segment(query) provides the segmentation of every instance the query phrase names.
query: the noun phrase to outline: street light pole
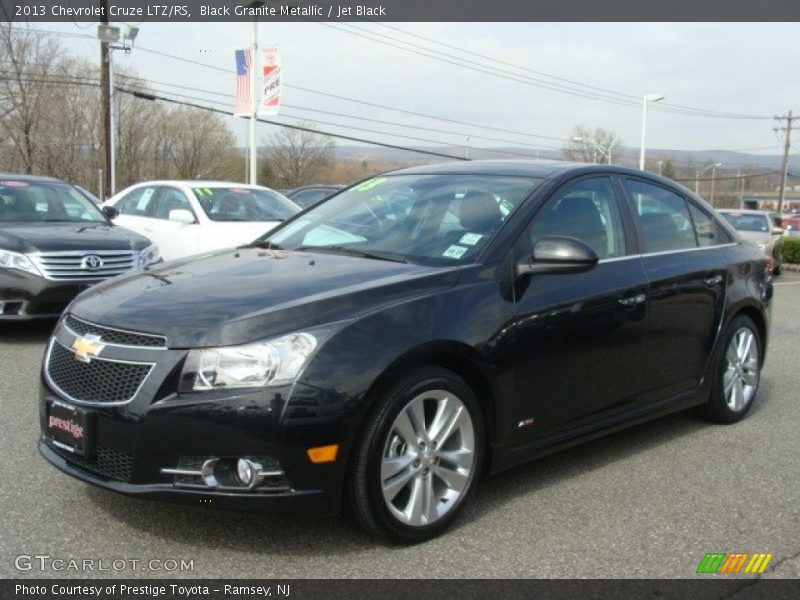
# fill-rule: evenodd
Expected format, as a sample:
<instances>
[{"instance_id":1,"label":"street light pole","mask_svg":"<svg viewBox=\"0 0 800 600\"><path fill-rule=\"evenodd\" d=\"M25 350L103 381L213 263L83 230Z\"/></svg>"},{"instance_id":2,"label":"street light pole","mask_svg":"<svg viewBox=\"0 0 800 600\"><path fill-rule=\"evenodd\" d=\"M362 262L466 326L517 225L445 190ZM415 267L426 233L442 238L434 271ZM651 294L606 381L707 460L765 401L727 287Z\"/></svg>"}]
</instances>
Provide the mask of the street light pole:
<instances>
[{"instance_id":1,"label":"street light pole","mask_svg":"<svg viewBox=\"0 0 800 600\"><path fill-rule=\"evenodd\" d=\"M249 127L249 144L250 152L249 175L249 183L254 186L257 182L257 161L256 138L256 120L257 116L256 93L256 88L257 78L256 74L258 63L258 23L257 18L254 18L252 44L253 52L250 73L250 95L251 111Z\"/></svg>"},{"instance_id":2,"label":"street light pole","mask_svg":"<svg viewBox=\"0 0 800 600\"><path fill-rule=\"evenodd\" d=\"M715 184L715 174L717 165L715 163L711 170L711 186L710 203L712 207L714 206Z\"/></svg>"},{"instance_id":3,"label":"street light pole","mask_svg":"<svg viewBox=\"0 0 800 600\"><path fill-rule=\"evenodd\" d=\"M695 183L695 193L699 195L699 180L700 176L710 170L715 169L722 166L722 163L715 163L705 167L701 169L696 170ZM714 180L712 175L712 203L713 201L713 188Z\"/></svg>"},{"instance_id":4,"label":"street light pole","mask_svg":"<svg viewBox=\"0 0 800 600\"><path fill-rule=\"evenodd\" d=\"M666 97L661 94L652 94L643 96L642 109L641 141L640 146L639 170L645 170L645 152L646 130L646 119L648 102L657 102L662 100Z\"/></svg>"}]
</instances>

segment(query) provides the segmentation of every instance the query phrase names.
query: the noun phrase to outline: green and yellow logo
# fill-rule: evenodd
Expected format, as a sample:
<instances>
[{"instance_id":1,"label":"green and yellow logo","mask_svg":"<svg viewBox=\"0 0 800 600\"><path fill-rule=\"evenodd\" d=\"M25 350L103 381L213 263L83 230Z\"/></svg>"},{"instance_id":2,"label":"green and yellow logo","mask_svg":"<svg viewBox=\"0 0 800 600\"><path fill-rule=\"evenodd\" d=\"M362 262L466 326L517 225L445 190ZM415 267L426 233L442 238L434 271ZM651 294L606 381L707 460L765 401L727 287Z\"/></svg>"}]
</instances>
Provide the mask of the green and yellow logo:
<instances>
[{"instance_id":1,"label":"green and yellow logo","mask_svg":"<svg viewBox=\"0 0 800 600\"><path fill-rule=\"evenodd\" d=\"M729 553L720 552L716 553L706 553L696 571L697 574L763 574L774 555L771 553L757 553L737 552Z\"/></svg>"}]
</instances>

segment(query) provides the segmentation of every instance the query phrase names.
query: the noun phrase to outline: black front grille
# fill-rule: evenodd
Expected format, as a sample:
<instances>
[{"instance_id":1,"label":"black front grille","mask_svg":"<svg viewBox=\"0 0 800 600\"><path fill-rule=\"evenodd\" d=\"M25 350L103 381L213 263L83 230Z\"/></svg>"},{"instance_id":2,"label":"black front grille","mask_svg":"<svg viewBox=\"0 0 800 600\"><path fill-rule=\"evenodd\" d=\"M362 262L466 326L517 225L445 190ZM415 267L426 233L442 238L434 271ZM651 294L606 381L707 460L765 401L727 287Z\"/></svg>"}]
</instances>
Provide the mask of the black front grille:
<instances>
[{"instance_id":1,"label":"black front grille","mask_svg":"<svg viewBox=\"0 0 800 600\"><path fill-rule=\"evenodd\" d=\"M163 336L151 334L132 332L108 328L90 323L68 314L65 318L64 323L70 330L79 335L84 335L91 334L100 336L103 343L138 347L161 348L166 348L166 340Z\"/></svg>"},{"instance_id":2,"label":"black front grille","mask_svg":"<svg viewBox=\"0 0 800 600\"><path fill-rule=\"evenodd\" d=\"M54 339L52 346L47 367L47 372L52 383L62 392L72 399L90 402L124 402L132 399L152 368L152 365L109 361L96 358L87 363L78 360L73 353Z\"/></svg>"},{"instance_id":3,"label":"black front grille","mask_svg":"<svg viewBox=\"0 0 800 600\"><path fill-rule=\"evenodd\" d=\"M79 456L59 448L51 446L56 452L70 463L107 478L125 482L130 482L132 475L134 460L132 453L101 446L97 446L94 456L88 457Z\"/></svg>"}]
</instances>

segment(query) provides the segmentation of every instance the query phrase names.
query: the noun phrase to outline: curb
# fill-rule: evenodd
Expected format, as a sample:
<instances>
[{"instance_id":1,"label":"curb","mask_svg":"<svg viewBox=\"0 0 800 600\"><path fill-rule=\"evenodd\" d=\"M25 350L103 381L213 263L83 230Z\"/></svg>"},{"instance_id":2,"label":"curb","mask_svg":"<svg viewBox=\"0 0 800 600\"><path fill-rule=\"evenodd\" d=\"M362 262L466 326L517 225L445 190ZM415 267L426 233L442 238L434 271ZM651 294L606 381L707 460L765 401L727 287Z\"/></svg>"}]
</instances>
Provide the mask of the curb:
<instances>
[{"instance_id":1,"label":"curb","mask_svg":"<svg viewBox=\"0 0 800 600\"><path fill-rule=\"evenodd\" d=\"M800 264L796 264L788 263L784 262L781 266L781 270L784 271L788 271L798 273L800 273Z\"/></svg>"}]
</instances>

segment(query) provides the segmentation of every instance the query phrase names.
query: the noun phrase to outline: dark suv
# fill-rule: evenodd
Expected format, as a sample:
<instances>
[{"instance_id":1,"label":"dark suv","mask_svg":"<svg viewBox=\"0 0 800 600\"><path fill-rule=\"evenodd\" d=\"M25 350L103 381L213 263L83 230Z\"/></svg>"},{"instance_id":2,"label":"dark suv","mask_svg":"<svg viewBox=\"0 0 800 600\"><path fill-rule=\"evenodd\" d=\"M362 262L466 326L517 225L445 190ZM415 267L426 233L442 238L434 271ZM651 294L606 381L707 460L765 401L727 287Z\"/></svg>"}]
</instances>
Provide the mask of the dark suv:
<instances>
[{"instance_id":1,"label":"dark suv","mask_svg":"<svg viewBox=\"0 0 800 600\"><path fill-rule=\"evenodd\" d=\"M158 248L146 238L112 224L107 215L73 186L53 178L0 173L0 320L16 320L58 316L66 305L81 291L107 278L149 265L159 260Z\"/></svg>"},{"instance_id":2,"label":"dark suv","mask_svg":"<svg viewBox=\"0 0 800 600\"><path fill-rule=\"evenodd\" d=\"M621 167L548 162L475 162L412 168L363 181L297 215L251 245L166 264L96 286L73 302L51 338L42 372L40 451L57 468L86 482L130 495L319 515L335 513L345 502L367 530L405 540L418 540L437 534L455 519L482 473L500 471L560 448L691 406L711 420L730 424L744 417L756 397L768 337L772 286L764 256L694 194L664 178Z\"/></svg>"}]
</instances>

